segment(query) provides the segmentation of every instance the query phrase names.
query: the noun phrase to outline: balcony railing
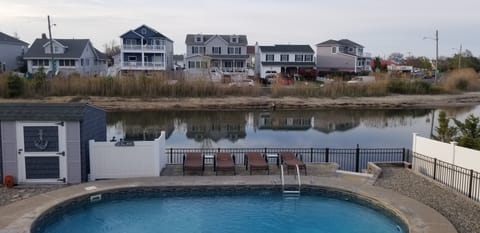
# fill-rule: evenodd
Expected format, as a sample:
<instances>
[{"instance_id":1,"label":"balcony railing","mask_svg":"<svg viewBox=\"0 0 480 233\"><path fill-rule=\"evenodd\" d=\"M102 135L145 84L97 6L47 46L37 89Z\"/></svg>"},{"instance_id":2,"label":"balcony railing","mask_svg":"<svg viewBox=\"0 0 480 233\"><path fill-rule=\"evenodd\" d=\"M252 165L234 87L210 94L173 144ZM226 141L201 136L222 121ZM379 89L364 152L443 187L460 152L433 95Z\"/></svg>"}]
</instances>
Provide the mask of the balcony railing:
<instances>
[{"instance_id":1,"label":"balcony railing","mask_svg":"<svg viewBox=\"0 0 480 233\"><path fill-rule=\"evenodd\" d=\"M133 45L125 44L122 46L124 51L164 51L165 49L165 45L149 45L151 44L143 45L139 45L137 44Z\"/></svg>"},{"instance_id":2,"label":"balcony railing","mask_svg":"<svg viewBox=\"0 0 480 233\"><path fill-rule=\"evenodd\" d=\"M165 69L165 63L161 62L143 62L145 63L139 62L123 62L122 70L123 69L144 70L157 70Z\"/></svg>"}]
</instances>

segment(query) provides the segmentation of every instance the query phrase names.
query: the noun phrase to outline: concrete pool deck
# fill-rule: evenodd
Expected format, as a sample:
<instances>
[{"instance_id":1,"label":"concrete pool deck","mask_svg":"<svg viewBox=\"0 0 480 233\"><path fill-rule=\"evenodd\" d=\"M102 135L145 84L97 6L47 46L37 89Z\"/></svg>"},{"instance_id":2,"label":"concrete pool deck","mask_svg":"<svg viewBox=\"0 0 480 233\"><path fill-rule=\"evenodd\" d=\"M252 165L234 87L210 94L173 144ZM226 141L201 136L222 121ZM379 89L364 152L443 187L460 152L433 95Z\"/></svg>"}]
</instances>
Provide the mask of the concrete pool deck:
<instances>
[{"instance_id":1,"label":"concrete pool deck","mask_svg":"<svg viewBox=\"0 0 480 233\"><path fill-rule=\"evenodd\" d=\"M149 187L216 186L281 186L281 181L278 175L267 176L258 175L254 176L164 176L152 178L143 178L97 181L66 187L16 202L0 208L0 233L25 233L30 232L30 228L35 219L43 213L56 205L74 198L86 195L126 188ZM306 185L356 193L366 198L380 203L386 207L392 209L398 214L403 217L409 226L410 233L457 233L452 224L443 216L431 208L417 201L392 191L371 185L371 176L355 175L348 173L336 173L328 176L302 176L302 184ZM293 178L289 177L291 183Z\"/></svg>"}]
</instances>

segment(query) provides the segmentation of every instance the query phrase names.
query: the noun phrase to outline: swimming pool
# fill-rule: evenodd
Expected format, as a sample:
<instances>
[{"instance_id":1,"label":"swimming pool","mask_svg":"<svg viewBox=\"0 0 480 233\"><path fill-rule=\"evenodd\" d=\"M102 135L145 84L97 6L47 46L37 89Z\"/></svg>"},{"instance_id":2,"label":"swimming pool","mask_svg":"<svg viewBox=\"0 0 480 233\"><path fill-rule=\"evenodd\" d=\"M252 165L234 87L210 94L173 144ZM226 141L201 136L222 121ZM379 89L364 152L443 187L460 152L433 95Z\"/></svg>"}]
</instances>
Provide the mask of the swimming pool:
<instances>
[{"instance_id":1,"label":"swimming pool","mask_svg":"<svg viewBox=\"0 0 480 233\"><path fill-rule=\"evenodd\" d=\"M286 232L353 233L406 233L406 225L391 212L372 202L352 194L337 191L314 188L304 189L300 198L288 198L281 195L280 191L276 189L256 188L241 189L235 188L210 189L186 188L171 190L148 188L144 189L129 189L101 194L101 200L96 196L81 197L57 207L38 219L32 227L32 233L70 233L83 232L96 233L121 232L126 233L149 232L208 233L273 232L282 233Z\"/></svg>"}]
</instances>

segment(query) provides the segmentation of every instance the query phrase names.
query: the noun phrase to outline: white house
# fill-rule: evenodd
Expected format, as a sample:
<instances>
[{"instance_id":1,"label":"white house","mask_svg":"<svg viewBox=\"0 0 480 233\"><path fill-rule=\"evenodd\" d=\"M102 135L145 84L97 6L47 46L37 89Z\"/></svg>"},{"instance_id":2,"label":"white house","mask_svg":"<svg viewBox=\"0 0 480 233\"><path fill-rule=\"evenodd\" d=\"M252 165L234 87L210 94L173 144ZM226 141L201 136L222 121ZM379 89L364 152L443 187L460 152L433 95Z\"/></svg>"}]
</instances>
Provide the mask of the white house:
<instances>
[{"instance_id":1,"label":"white house","mask_svg":"<svg viewBox=\"0 0 480 233\"><path fill-rule=\"evenodd\" d=\"M257 44L255 53L256 53L255 61L256 65L256 75L264 79L268 73L273 73L289 75L297 74L302 69L313 69L315 66L314 58L315 52L309 45L285 45L263 46L258 46Z\"/></svg>"},{"instance_id":2,"label":"white house","mask_svg":"<svg viewBox=\"0 0 480 233\"><path fill-rule=\"evenodd\" d=\"M247 58L248 58L247 51L247 36L243 35L220 35L198 34L188 34L186 37L186 45L187 52L185 58L186 69L192 73L200 73L214 69L224 73L242 73L246 72Z\"/></svg>"},{"instance_id":3,"label":"white house","mask_svg":"<svg viewBox=\"0 0 480 233\"><path fill-rule=\"evenodd\" d=\"M29 44L18 39L1 32L0 33L0 72L6 72L11 71L17 69L21 64L21 58L27 50Z\"/></svg>"},{"instance_id":4,"label":"white house","mask_svg":"<svg viewBox=\"0 0 480 233\"><path fill-rule=\"evenodd\" d=\"M41 39L36 39L28 51L24 56L28 66L28 72L33 73L37 72L42 66L45 72L52 72L52 57L55 62L55 66L56 75L67 75L77 73L83 76L87 76L106 75L107 68L106 55L95 48L93 46L89 39L52 39L53 48L51 48L50 40L43 34Z\"/></svg>"}]
</instances>

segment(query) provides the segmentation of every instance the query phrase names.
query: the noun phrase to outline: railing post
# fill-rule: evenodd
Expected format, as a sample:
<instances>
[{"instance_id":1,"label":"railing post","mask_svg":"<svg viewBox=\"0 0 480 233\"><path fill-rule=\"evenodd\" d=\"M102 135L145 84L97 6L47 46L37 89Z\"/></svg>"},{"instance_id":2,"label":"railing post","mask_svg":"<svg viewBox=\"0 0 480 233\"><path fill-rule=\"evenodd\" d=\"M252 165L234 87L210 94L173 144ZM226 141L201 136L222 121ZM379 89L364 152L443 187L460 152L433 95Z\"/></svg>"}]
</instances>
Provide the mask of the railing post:
<instances>
[{"instance_id":1,"label":"railing post","mask_svg":"<svg viewBox=\"0 0 480 233\"><path fill-rule=\"evenodd\" d=\"M313 163L313 148L310 148L310 162Z\"/></svg>"},{"instance_id":2,"label":"railing post","mask_svg":"<svg viewBox=\"0 0 480 233\"><path fill-rule=\"evenodd\" d=\"M329 161L329 148L326 148L325 151L325 162L328 163Z\"/></svg>"},{"instance_id":3,"label":"railing post","mask_svg":"<svg viewBox=\"0 0 480 233\"><path fill-rule=\"evenodd\" d=\"M404 147L402 150L402 161L405 162L409 162L407 161L406 160L406 150Z\"/></svg>"},{"instance_id":4,"label":"railing post","mask_svg":"<svg viewBox=\"0 0 480 233\"><path fill-rule=\"evenodd\" d=\"M355 171L358 173L360 169L359 167L360 163L360 151L359 144L357 144L356 153L356 161L355 165L356 163Z\"/></svg>"},{"instance_id":5,"label":"railing post","mask_svg":"<svg viewBox=\"0 0 480 233\"><path fill-rule=\"evenodd\" d=\"M173 148L170 148L170 164L173 164Z\"/></svg>"},{"instance_id":6,"label":"railing post","mask_svg":"<svg viewBox=\"0 0 480 233\"><path fill-rule=\"evenodd\" d=\"M264 153L266 156L267 152L267 148L264 148Z\"/></svg>"},{"instance_id":7,"label":"railing post","mask_svg":"<svg viewBox=\"0 0 480 233\"><path fill-rule=\"evenodd\" d=\"M471 170L470 171L470 177L469 188L469 192L468 197L471 198L472 198L473 183L473 179L474 171L473 169Z\"/></svg>"},{"instance_id":8,"label":"railing post","mask_svg":"<svg viewBox=\"0 0 480 233\"><path fill-rule=\"evenodd\" d=\"M437 158L435 158L434 161L434 168L433 175L433 179L436 180L436 176L437 164Z\"/></svg>"}]
</instances>

